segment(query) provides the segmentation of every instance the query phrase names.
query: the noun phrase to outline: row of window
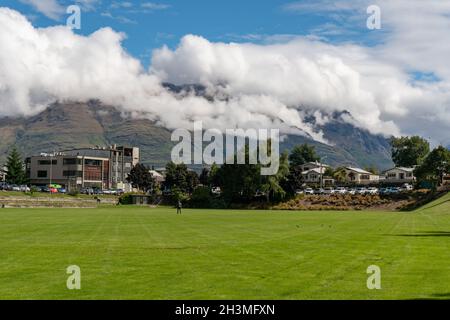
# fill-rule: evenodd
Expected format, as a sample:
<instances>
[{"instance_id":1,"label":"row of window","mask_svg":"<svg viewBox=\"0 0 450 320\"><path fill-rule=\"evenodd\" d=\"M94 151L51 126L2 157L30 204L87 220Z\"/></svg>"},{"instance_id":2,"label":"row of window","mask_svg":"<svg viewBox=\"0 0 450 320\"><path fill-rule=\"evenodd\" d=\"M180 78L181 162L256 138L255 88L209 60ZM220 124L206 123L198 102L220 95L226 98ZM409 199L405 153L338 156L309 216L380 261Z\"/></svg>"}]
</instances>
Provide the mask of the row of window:
<instances>
[{"instance_id":1,"label":"row of window","mask_svg":"<svg viewBox=\"0 0 450 320\"><path fill-rule=\"evenodd\" d=\"M82 171L69 170L67 171L63 171L63 176L66 177L82 177ZM37 173L38 178L48 178L48 171L46 170L39 170Z\"/></svg>"}]
</instances>

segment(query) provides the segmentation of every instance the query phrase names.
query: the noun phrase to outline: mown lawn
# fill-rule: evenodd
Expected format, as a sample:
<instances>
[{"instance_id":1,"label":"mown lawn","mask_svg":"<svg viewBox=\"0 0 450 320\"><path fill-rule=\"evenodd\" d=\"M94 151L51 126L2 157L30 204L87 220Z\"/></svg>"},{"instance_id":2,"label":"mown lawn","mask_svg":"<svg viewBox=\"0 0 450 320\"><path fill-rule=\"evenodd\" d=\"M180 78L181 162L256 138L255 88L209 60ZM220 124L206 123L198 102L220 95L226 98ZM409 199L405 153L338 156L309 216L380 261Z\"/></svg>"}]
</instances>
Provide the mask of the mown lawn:
<instances>
[{"instance_id":1,"label":"mown lawn","mask_svg":"<svg viewBox=\"0 0 450 320\"><path fill-rule=\"evenodd\" d=\"M56 209L0 209L0 299L421 299L450 299L450 194L423 209L409 213L376 212L298 212L264 211L186 210L178 217L172 208L148 209L144 208ZM67 290L66 285L66 267L77 264L81 269L81 290ZM368 290L366 268L374 264L381 268L382 290Z\"/></svg>"}]
</instances>

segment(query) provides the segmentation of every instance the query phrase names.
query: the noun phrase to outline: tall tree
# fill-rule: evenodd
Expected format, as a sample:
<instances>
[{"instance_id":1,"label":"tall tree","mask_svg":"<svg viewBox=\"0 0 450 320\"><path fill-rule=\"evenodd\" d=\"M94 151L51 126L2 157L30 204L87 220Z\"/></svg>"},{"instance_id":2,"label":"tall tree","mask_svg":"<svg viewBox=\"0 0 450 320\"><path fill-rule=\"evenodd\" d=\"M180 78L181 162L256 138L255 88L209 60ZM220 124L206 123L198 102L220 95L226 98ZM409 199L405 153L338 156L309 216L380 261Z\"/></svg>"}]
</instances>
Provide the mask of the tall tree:
<instances>
[{"instance_id":1,"label":"tall tree","mask_svg":"<svg viewBox=\"0 0 450 320\"><path fill-rule=\"evenodd\" d=\"M210 172L207 168L203 168L201 173L199 177L199 179L200 183L204 186L209 186L210 184Z\"/></svg>"},{"instance_id":2,"label":"tall tree","mask_svg":"<svg viewBox=\"0 0 450 320\"><path fill-rule=\"evenodd\" d=\"M442 146L439 146L430 153L419 167L417 167L414 173L419 183L425 181L427 181L435 185L442 181L443 174L450 172L450 151Z\"/></svg>"},{"instance_id":3,"label":"tall tree","mask_svg":"<svg viewBox=\"0 0 450 320\"><path fill-rule=\"evenodd\" d=\"M237 164L237 155L235 155L234 164L225 164L218 168L215 179L219 187L221 188L224 199L227 204L247 202L253 198L258 190L261 190L261 165L257 164ZM245 148L245 153L246 159L248 158L249 150L247 145Z\"/></svg>"},{"instance_id":4,"label":"tall tree","mask_svg":"<svg viewBox=\"0 0 450 320\"><path fill-rule=\"evenodd\" d=\"M340 183L344 183L346 180L347 172L345 168L343 167L339 167L334 170L333 175L332 175L335 180Z\"/></svg>"},{"instance_id":5,"label":"tall tree","mask_svg":"<svg viewBox=\"0 0 450 320\"><path fill-rule=\"evenodd\" d=\"M142 164L138 164L132 168L127 178L127 181L132 184L133 187L146 192L152 189L155 185L155 180L150 172L149 168Z\"/></svg>"},{"instance_id":6,"label":"tall tree","mask_svg":"<svg viewBox=\"0 0 450 320\"><path fill-rule=\"evenodd\" d=\"M265 177L262 187L261 186L262 191L266 192L268 201L269 200L275 201L284 199L286 196L286 190L282 187L286 185L289 175L289 164L287 151L280 156L279 163L279 167L278 172L274 175Z\"/></svg>"},{"instance_id":7,"label":"tall tree","mask_svg":"<svg viewBox=\"0 0 450 320\"><path fill-rule=\"evenodd\" d=\"M13 184L22 185L27 183L27 180L24 168L24 164L21 156L16 147L14 146L11 151L7 159L6 167L7 169L6 182Z\"/></svg>"},{"instance_id":8,"label":"tall tree","mask_svg":"<svg viewBox=\"0 0 450 320\"><path fill-rule=\"evenodd\" d=\"M305 143L305 144L295 146L292 150L289 156L289 159L291 167L295 166L299 166L309 162L319 161L320 159L317 155L315 151L315 147L313 146L309 146L309 145Z\"/></svg>"},{"instance_id":9,"label":"tall tree","mask_svg":"<svg viewBox=\"0 0 450 320\"><path fill-rule=\"evenodd\" d=\"M421 164L429 153L430 151L430 146L428 141L418 136L413 136L411 137L402 137L398 138L392 137L390 142L391 146L392 159L396 166L409 167Z\"/></svg>"},{"instance_id":10,"label":"tall tree","mask_svg":"<svg viewBox=\"0 0 450 320\"><path fill-rule=\"evenodd\" d=\"M184 164L180 164L176 165L174 162L169 162L166 166L165 186L171 189L177 189L184 193L192 193L193 191L200 182L197 173L188 170L187 166Z\"/></svg>"}]
</instances>

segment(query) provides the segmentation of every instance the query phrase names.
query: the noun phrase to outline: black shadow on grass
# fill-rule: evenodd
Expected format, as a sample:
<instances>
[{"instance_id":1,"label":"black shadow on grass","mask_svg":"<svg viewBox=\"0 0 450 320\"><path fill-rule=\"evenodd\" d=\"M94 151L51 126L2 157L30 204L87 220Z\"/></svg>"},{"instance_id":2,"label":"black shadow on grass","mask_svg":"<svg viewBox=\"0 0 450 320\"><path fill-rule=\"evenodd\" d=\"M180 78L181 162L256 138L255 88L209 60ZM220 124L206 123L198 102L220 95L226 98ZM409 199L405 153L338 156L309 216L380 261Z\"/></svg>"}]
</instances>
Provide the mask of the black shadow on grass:
<instances>
[{"instance_id":1,"label":"black shadow on grass","mask_svg":"<svg viewBox=\"0 0 450 320\"><path fill-rule=\"evenodd\" d=\"M422 298L406 299L409 300L450 300L450 292L446 293L441 293L431 294L431 296L430 297Z\"/></svg>"},{"instance_id":2,"label":"black shadow on grass","mask_svg":"<svg viewBox=\"0 0 450 320\"><path fill-rule=\"evenodd\" d=\"M411 237L450 237L450 231L424 231L424 232L412 234L392 234L387 236L392 236Z\"/></svg>"}]
</instances>

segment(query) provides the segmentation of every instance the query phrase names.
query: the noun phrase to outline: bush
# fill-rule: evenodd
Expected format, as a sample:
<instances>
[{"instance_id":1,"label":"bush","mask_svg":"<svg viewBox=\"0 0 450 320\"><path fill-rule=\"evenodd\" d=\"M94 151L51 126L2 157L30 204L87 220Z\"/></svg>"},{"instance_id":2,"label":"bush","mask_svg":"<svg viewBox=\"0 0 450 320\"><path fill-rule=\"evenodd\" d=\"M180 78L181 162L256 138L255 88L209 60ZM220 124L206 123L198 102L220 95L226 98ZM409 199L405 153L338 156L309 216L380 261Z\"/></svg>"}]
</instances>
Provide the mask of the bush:
<instances>
[{"instance_id":1,"label":"bush","mask_svg":"<svg viewBox=\"0 0 450 320\"><path fill-rule=\"evenodd\" d=\"M122 205L131 205L132 203L132 193L126 193L119 197L119 203Z\"/></svg>"},{"instance_id":2,"label":"bush","mask_svg":"<svg viewBox=\"0 0 450 320\"><path fill-rule=\"evenodd\" d=\"M199 208L210 208L212 204L213 200L210 190L208 187L203 187L203 186L195 189L192 195L190 200L190 204L192 207Z\"/></svg>"}]
</instances>

